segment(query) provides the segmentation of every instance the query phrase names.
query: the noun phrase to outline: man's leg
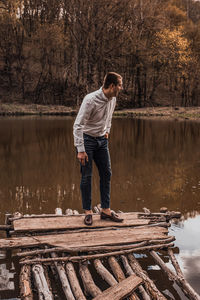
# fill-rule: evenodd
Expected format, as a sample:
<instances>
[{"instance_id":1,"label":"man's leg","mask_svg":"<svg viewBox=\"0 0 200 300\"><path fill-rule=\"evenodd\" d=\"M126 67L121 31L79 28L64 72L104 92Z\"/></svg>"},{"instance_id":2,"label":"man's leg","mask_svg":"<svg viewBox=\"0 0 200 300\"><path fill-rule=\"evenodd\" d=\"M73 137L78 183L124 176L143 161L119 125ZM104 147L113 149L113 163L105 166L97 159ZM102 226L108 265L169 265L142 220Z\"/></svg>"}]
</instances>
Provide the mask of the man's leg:
<instances>
[{"instance_id":1,"label":"man's leg","mask_svg":"<svg viewBox=\"0 0 200 300\"><path fill-rule=\"evenodd\" d=\"M97 151L94 152L94 160L98 168L100 177L100 182L101 204L102 210L101 215L101 219L107 220L111 220L115 222L123 222L123 218L119 217L120 216L110 210L110 190L111 176L112 172L111 171L111 167L110 156L108 146L108 142L107 138L102 140L98 141L99 146L97 150Z\"/></svg>"},{"instance_id":2,"label":"man's leg","mask_svg":"<svg viewBox=\"0 0 200 300\"><path fill-rule=\"evenodd\" d=\"M108 146L108 141L105 137L105 139L99 140L98 143L98 147L96 151L94 153L94 157L93 157L98 169L100 178L100 187L101 205L102 209L105 213L110 214L110 196L111 176L112 172L111 171L111 167L110 156Z\"/></svg>"},{"instance_id":3,"label":"man's leg","mask_svg":"<svg viewBox=\"0 0 200 300\"><path fill-rule=\"evenodd\" d=\"M85 150L88 156L88 163L86 160L85 165L81 165L81 174L82 174L80 187L81 191L82 199L82 206L85 212L85 214L92 214L91 205L91 191L92 171L92 167L93 155L94 149L96 145L95 141L94 141L90 138L89 137L84 135L84 142Z\"/></svg>"}]
</instances>

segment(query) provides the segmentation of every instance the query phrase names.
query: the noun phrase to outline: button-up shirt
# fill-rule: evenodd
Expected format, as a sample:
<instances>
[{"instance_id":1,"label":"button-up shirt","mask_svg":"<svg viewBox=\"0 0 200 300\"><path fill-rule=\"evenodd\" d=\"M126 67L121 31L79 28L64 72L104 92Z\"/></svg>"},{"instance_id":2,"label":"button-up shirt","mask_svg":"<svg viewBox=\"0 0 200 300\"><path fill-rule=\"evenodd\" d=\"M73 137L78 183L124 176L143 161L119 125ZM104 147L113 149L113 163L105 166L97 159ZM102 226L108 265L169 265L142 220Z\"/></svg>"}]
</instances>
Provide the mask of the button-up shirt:
<instances>
[{"instance_id":1,"label":"button-up shirt","mask_svg":"<svg viewBox=\"0 0 200 300\"><path fill-rule=\"evenodd\" d=\"M87 134L94 137L104 136L105 134L110 132L112 115L116 104L116 97L114 97L109 100L105 95L103 91L102 86L100 89L85 96L82 103L79 111L73 126L74 144L77 148L77 152L84 152L85 150L84 144L83 133Z\"/></svg>"}]
</instances>

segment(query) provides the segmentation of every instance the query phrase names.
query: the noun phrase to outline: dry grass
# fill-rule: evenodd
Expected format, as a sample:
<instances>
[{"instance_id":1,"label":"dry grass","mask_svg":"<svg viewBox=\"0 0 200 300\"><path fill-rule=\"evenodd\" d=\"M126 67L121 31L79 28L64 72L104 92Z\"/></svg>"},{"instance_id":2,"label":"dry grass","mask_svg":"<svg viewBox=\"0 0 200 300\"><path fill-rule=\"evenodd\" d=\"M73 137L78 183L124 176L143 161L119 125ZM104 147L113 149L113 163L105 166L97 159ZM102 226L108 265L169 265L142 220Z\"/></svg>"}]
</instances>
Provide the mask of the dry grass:
<instances>
[{"instance_id":1,"label":"dry grass","mask_svg":"<svg viewBox=\"0 0 200 300\"><path fill-rule=\"evenodd\" d=\"M150 107L145 108L141 108L129 109L117 110L114 112L114 116L119 117L135 117L152 119L177 120L200 120L200 107L156 107L154 108ZM22 104L15 103L10 104L2 103L0 106L0 115L74 115L77 113L77 109L65 106L53 105Z\"/></svg>"}]
</instances>

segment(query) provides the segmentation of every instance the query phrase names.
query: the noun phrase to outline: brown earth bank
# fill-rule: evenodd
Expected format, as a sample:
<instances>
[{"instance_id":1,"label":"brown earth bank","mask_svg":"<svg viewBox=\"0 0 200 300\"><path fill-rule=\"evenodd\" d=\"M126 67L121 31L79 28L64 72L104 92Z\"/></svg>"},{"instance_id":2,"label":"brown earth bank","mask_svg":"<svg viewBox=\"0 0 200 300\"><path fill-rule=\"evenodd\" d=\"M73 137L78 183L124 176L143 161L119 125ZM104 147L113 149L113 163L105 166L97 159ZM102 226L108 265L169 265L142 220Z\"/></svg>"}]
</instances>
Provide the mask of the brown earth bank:
<instances>
[{"instance_id":1,"label":"brown earth bank","mask_svg":"<svg viewBox=\"0 0 200 300\"><path fill-rule=\"evenodd\" d=\"M200 107L147 107L143 108L137 108L131 109L115 110L114 115L116 117L144 118L152 119L175 120L193 120L200 121ZM78 108L74 108L65 106L51 105L24 104L10 104L0 103L0 116L12 116L35 115L46 115L73 116L77 114Z\"/></svg>"}]
</instances>

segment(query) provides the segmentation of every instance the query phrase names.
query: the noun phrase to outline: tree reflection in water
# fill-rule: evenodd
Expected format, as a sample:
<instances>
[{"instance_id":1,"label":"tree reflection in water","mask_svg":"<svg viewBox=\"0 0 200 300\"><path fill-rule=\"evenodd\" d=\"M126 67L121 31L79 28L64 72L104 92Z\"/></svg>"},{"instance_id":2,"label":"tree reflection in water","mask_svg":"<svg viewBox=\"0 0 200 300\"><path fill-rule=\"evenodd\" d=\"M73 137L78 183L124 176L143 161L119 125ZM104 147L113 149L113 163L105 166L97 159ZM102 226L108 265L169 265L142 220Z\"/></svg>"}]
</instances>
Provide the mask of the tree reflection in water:
<instances>
[{"instance_id":1,"label":"tree reflection in water","mask_svg":"<svg viewBox=\"0 0 200 300\"><path fill-rule=\"evenodd\" d=\"M200 233L194 229L199 228L200 220L198 215L200 211L200 161L199 157L200 141L200 123L194 122L156 121L136 119L123 119L115 118L113 122L111 134L109 139L113 173L112 180L112 208L124 211L141 211L144 206L153 211L158 211L162 206L166 206L170 210L179 210L184 214L181 222L172 225L172 234L176 235L176 245L179 253L178 258L183 267L187 278L197 291L200 292L196 283L200 268L198 264L200 247L198 243ZM72 128L74 119L65 117L37 117L33 118L0 118L0 222L4 224L4 214L8 212L12 213L18 211L24 214L37 213L53 213L56 207L60 207L65 211L68 207L81 211L80 184L80 171L73 143ZM166 281L160 271L153 267L148 270L154 274L162 289L167 289L175 295L172 286L165 286ZM96 168L94 168L93 189L93 205L99 203L99 182ZM148 266L153 266L149 260L143 260ZM182 298L176 295L176 299Z\"/></svg>"}]
</instances>

